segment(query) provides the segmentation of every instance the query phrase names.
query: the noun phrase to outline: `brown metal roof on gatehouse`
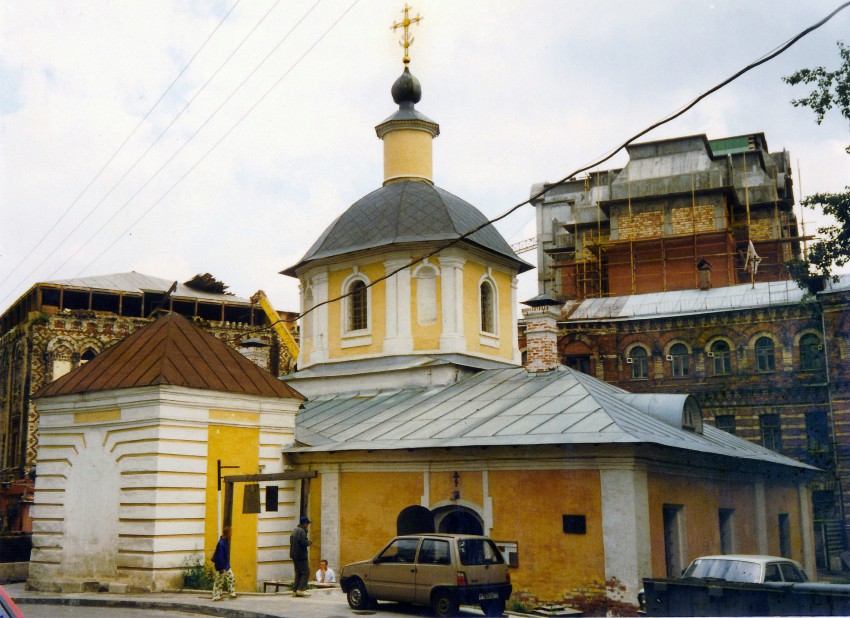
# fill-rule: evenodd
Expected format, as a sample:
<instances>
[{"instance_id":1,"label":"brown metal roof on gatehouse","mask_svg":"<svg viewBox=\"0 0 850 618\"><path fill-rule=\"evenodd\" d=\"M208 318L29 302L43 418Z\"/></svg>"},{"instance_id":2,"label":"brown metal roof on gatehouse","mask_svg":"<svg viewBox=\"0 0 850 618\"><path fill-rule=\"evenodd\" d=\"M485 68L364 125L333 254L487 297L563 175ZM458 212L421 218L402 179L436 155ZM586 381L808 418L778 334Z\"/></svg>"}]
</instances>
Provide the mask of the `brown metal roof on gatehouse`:
<instances>
[{"instance_id":1,"label":"brown metal roof on gatehouse","mask_svg":"<svg viewBox=\"0 0 850 618\"><path fill-rule=\"evenodd\" d=\"M180 386L189 388L283 398L306 399L301 394L253 363L227 344L201 329L177 313L169 313L153 323L137 331L75 370L59 378L36 393L35 398L160 385Z\"/></svg>"}]
</instances>

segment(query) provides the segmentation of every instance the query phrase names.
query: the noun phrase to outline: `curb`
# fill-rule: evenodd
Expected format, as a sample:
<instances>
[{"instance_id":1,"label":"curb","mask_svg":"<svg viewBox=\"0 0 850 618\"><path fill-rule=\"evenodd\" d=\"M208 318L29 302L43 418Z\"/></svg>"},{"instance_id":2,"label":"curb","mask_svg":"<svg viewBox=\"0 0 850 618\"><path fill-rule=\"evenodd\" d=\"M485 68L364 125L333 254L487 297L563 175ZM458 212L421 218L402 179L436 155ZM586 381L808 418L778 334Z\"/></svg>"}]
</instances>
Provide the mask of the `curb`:
<instances>
[{"instance_id":1,"label":"curb","mask_svg":"<svg viewBox=\"0 0 850 618\"><path fill-rule=\"evenodd\" d=\"M31 597L27 596L19 597L11 596L17 605L49 605L83 607L106 607L122 609L133 609L174 611L229 618L286 618L278 614L272 614L223 606L210 606L179 602L167 601L128 599L66 598L68 597Z\"/></svg>"}]
</instances>

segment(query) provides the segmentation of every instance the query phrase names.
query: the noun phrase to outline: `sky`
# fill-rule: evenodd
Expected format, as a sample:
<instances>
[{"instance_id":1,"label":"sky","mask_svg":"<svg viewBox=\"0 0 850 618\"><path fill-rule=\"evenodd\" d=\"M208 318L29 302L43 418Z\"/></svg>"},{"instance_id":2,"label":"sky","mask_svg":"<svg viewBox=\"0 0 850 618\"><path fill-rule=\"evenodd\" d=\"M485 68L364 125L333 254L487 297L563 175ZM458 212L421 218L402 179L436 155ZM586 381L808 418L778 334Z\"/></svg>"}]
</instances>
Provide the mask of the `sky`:
<instances>
[{"instance_id":1,"label":"sky","mask_svg":"<svg viewBox=\"0 0 850 618\"><path fill-rule=\"evenodd\" d=\"M329 224L359 198L381 186L383 150L373 128L396 110L389 88L403 70L400 36L390 25L401 19L404 3L397 0L98 0L5 2L0 2L0 297L0 314L36 282L133 271L181 282L208 271L244 299L263 288L278 310L298 310L298 282L278 272L296 263ZM532 184L557 180L594 161L835 10L839 0L661 0L628 2L547 0L407 0L423 20L412 28L411 69L422 85L423 96L416 108L441 125L434 146L434 182L494 218L528 198ZM771 151L790 151L797 199L815 192L842 191L850 182L850 128L835 110L819 126L812 111L789 102L808 93L806 86L791 87L780 79L803 67L839 66L838 40L850 43L850 8L779 56L750 72L639 142L703 133L710 139L763 131ZM534 236L534 209L526 205L496 225L511 245ZM517 296L522 300L537 294L536 272L521 274ZM823 220L807 209L803 216L810 235ZM622 152L598 169L621 167L627 160ZM534 252L519 256L534 264Z\"/></svg>"}]
</instances>

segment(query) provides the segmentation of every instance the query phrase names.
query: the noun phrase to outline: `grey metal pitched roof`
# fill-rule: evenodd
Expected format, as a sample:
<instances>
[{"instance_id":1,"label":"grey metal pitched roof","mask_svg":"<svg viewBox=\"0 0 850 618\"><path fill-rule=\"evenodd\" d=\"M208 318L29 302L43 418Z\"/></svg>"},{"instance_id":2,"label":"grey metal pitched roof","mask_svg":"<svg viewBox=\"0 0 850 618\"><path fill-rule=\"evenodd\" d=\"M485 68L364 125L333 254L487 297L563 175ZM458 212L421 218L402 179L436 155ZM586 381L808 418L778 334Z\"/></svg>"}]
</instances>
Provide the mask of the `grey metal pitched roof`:
<instances>
[{"instance_id":1,"label":"grey metal pitched roof","mask_svg":"<svg viewBox=\"0 0 850 618\"><path fill-rule=\"evenodd\" d=\"M523 368L484 370L471 377L446 386L429 388L410 388L364 393L317 397L305 403L296 420L296 446L286 449L292 452L316 452L481 446L610 444L615 443L647 443L719 455L756 460L802 468L811 467L705 425L702 435L673 427L630 405L623 397L626 391L562 366L558 370L543 374L530 374Z\"/></svg>"},{"instance_id":2,"label":"grey metal pitched roof","mask_svg":"<svg viewBox=\"0 0 850 618\"><path fill-rule=\"evenodd\" d=\"M707 290L696 289L612 297L596 298L566 302L563 311L566 322L604 320L643 319L720 312L801 303L805 292L792 281L773 281L714 288ZM843 291L850 288L850 275L840 275L838 283L828 282L825 293Z\"/></svg>"},{"instance_id":3,"label":"grey metal pitched roof","mask_svg":"<svg viewBox=\"0 0 850 618\"><path fill-rule=\"evenodd\" d=\"M487 222L487 218L471 204L452 194L425 181L401 181L386 185L361 198L331 224L297 264L282 271L285 275L296 276L296 269L309 262L363 250L390 246L394 244L427 241L450 241ZM518 257L501 235L491 224L467 237L464 241L498 254L515 263L522 273L534 267Z\"/></svg>"},{"instance_id":4,"label":"grey metal pitched roof","mask_svg":"<svg viewBox=\"0 0 850 618\"><path fill-rule=\"evenodd\" d=\"M87 289L138 293L154 291L164 293L169 290L174 281L131 271L132 272L110 274L49 281L44 283ZM245 304L250 304L250 300L227 294L221 294L196 290L179 282L173 296L183 298L214 300L222 302Z\"/></svg>"}]
</instances>

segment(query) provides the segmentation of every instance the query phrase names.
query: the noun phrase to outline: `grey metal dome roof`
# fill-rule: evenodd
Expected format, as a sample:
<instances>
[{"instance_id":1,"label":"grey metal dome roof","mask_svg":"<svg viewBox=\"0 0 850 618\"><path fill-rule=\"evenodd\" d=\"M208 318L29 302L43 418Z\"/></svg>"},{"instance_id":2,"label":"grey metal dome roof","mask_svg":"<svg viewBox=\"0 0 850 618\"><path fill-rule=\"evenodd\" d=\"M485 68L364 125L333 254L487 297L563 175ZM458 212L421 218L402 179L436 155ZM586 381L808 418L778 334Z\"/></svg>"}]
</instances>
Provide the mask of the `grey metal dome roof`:
<instances>
[{"instance_id":1,"label":"grey metal dome roof","mask_svg":"<svg viewBox=\"0 0 850 618\"><path fill-rule=\"evenodd\" d=\"M487 222L487 218L471 204L452 194L427 182L414 180L390 183L361 198L331 224L298 263L284 270L282 274L295 277L297 269L309 262L374 248L387 247L395 244L428 241L452 241L472 229ZM521 273L534 267L519 258L495 228L490 224L461 241L483 248L506 258L515 264Z\"/></svg>"}]
</instances>

